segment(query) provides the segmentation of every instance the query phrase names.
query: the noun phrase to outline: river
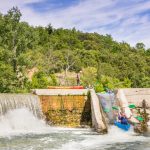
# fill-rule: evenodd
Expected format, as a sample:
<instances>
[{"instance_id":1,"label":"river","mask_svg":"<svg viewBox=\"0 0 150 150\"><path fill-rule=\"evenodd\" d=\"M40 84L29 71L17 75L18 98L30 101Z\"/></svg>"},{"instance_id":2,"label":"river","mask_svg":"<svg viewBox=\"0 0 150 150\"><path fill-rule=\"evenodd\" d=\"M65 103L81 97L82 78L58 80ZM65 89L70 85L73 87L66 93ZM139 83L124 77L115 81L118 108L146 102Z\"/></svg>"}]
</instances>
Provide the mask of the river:
<instances>
[{"instance_id":1,"label":"river","mask_svg":"<svg viewBox=\"0 0 150 150\"><path fill-rule=\"evenodd\" d=\"M113 150L150 150L150 135L143 136L136 135L133 131L125 132L121 130L114 126L109 126L109 133L105 135L99 135L95 132L90 129L72 128L50 127L42 120L37 119L27 108L23 108L21 109L11 110L5 115L0 117L0 150Z\"/></svg>"}]
</instances>

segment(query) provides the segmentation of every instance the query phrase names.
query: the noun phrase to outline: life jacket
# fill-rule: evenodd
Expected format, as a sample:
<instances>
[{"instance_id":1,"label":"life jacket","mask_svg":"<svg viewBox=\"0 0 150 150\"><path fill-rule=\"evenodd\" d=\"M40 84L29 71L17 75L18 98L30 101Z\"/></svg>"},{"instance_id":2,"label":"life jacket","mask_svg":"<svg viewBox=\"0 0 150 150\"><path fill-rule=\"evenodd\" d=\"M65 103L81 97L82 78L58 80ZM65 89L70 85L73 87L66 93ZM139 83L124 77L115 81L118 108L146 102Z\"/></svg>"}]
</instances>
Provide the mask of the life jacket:
<instances>
[{"instance_id":1,"label":"life jacket","mask_svg":"<svg viewBox=\"0 0 150 150\"><path fill-rule=\"evenodd\" d=\"M121 124L128 124L128 121L125 117L121 116L122 117L119 116L118 118L121 122Z\"/></svg>"}]
</instances>

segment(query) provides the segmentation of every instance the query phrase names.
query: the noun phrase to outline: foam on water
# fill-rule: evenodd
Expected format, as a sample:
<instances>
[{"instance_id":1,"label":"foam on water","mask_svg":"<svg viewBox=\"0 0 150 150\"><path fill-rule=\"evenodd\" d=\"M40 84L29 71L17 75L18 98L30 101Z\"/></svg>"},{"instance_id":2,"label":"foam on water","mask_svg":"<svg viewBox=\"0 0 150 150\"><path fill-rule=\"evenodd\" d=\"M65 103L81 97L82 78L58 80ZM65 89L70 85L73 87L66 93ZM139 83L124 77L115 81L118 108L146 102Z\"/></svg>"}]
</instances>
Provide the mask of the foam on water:
<instances>
[{"instance_id":1,"label":"foam on water","mask_svg":"<svg viewBox=\"0 0 150 150\"><path fill-rule=\"evenodd\" d=\"M150 141L150 137L137 136L132 130L128 132L125 132L114 126L109 127L109 133L105 135L100 135L90 130L92 129L62 128L56 128L46 125L45 121L39 119L34 116L32 112L31 112L26 108L21 108L23 109L18 109L9 111L5 115L0 117L0 138L5 141L7 141L7 145L9 145L9 147L16 147L12 150L19 150L21 144L23 150L28 150L30 149L35 150L41 147L41 149L66 150L94 150L99 149L103 150L103 149L111 147L111 145L121 143L135 142L135 143L139 141L141 142L145 142ZM17 147L16 149L17 145L12 145L14 144L16 140L19 141L18 149ZM7 146L4 147L3 150L7 150ZM3 144L0 143L0 149ZM6 140L8 136L10 140ZM32 136L29 135L31 134Z\"/></svg>"},{"instance_id":2,"label":"foam on water","mask_svg":"<svg viewBox=\"0 0 150 150\"><path fill-rule=\"evenodd\" d=\"M8 111L5 115L1 116L0 117L0 136L6 136L22 134L33 133L40 133L48 130L49 128L44 121L37 118L26 108L20 108L22 109L17 109Z\"/></svg>"},{"instance_id":3,"label":"foam on water","mask_svg":"<svg viewBox=\"0 0 150 150\"><path fill-rule=\"evenodd\" d=\"M137 136L133 131L134 130L128 131L130 132L125 132L121 130L114 126L111 126L109 130L109 133L105 135L84 135L81 137L85 137L84 140L76 142L74 141L68 142L61 146L59 150L67 150L65 149L72 150L84 150L82 149L91 150L95 150L97 148L101 148L101 150L112 146L112 144L119 143L134 142L138 142L138 141L142 142L142 141L146 142L150 141L150 137Z\"/></svg>"},{"instance_id":4,"label":"foam on water","mask_svg":"<svg viewBox=\"0 0 150 150\"><path fill-rule=\"evenodd\" d=\"M26 134L42 134L62 132L62 133L68 131L75 131L77 135L81 133L79 130L80 129L71 128L53 127L49 127L51 126L47 125L45 121L41 119L39 119L33 115L33 113L27 108L19 108L21 109L16 109L8 111L5 115L0 116L0 137L19 135Z\"/></svg>"}]
</instances>

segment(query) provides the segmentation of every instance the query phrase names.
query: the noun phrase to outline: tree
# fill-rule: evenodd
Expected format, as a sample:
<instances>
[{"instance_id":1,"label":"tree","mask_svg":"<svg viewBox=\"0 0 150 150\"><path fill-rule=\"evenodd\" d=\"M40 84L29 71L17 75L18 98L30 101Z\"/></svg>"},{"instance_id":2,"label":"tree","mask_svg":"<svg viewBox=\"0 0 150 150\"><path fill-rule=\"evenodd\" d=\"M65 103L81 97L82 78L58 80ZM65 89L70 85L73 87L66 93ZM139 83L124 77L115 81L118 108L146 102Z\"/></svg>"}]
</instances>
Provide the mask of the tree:
<instances>
[{"instance_id":1,"label":"tree","mask_svg":"<svg viewBox=\"0 0 150 150\"><path fill-rule=\"evenodd\" d=\"M22 15L19 9L17 8L19 7L13 7L13 8L9 10L7 14L4 16L5 22L6 27L5 27L7 31L8 31L5 37L5 39L7 42L10 49L11 51L12 49L13 55L13 64L14 72L16 72L17 66L17 54L18 42L19 38L18 40L19 23L21 16Z\"/></svg>"},{"instance_id":2,"label":"tree","mask_svg":"<svg viewBox=\"0 0 150 150\"><path fill-rule=\"evenodd\" d=\"M8 91L12 92L25 90L34 87L46 87L50 74L62 74L67 85L72 80L71 75L75 80L75 74L82 70L84 75L81 77L83 80L82 84L86 86L91 85L97 85L97 89L102 91L106 85L110 88L129 87L149 87L150 61L149 49L146 50L144 43L139 42L135 47L131 47L128 43L115 41L110 35L101 35L97 33L85 33L74 28L72 29L54 29L50 23L47 27L34 27L25 22L20 22L21 12L17 7L14 7L5 14L0 14L0 63L1 67L0 74L1 91L5 92ZM27 79L29 70L35 70L41 72L45 75L36 75L33 80L42 86L28 83ZM7 76L9 79L5 80Z\"/></svg>"},{"instance_id":3,"label":"tree","mask_svg":"<svg viewBox=\"0 0 150 150\"><path fill-rule=\"evenodd\" d=\"M143 77L141 81L141 87L144 88L150 88L150 77Z\"/></svg>"},{"instance_id":4,"label":"tree","mask_svg":"<svg viewBox=\"0 0 150 150\"><path fill-rule=\"evenodd\" d=\"M65 78L66 85L68 85L67 81L68 82L67 80L68 76L68 71L72 69L73 71L73 69L76 65L77 62L79 62L79 60L77 56L76 57L76 53L67 49L68 50L64 50L63 52L64 58L64 64Z\"/></svg>"},{"instance_id":5,"label":"tree","mask_svg":"<svg viewBox=\"0 0 150 150\"><path fill-rule=\"evenodd\" d=\"M29 88L33 87L31 88L47 88L48 86L52 86L57 85L57 83L56 79L54 75L48 75L43 72L39 72L35 74L32 79L31 83L29 83L29 86L32 86Z\"/></svg>"},{"instance_id":6,"label":"tree","mask_svg":"<svg viewBox=\"0 0 150 150\"><path fill-rule=\"evenodd\" d=\"M51 24L47 24L49 25L46 27L46 31L47 30L49 35L51 35L52 34L54 30Z\"/></svg>"},{"instance_id":7,"label":"tree","mask_svg":"<svg viewBox=\"0 0 150 150\"><path fill-rule=\"evenodd\" d=\"M97 92L101 92L107 89L111 89L112 90L120 88L126 88L124 87L129 88L131 87L131 81L127 78L126 78L123 80L122 81L116 78L111 77L107 76L101 76L101 79L97 81L97 84L95 84L95 88Z\"/></svg>"},{"instance_id":8,"label":"tree","mask_svg":"<svg viewBox=\"0 0 150 150\"><path fill-rule=\"evenodd\" d=\"M1 84L0 89L0 93L3 93L14 92L16 87L16 78L14 72L13 74L13 69L10 65L2 63L1 61L0 64L0 86Z\"/></svg>"},{"instance_id":9,"label":"tree","mask_svg":"<svg viewBox=\"0 0 150 150\"><path fill-rule=\"evenodd\" d=\"M145 45L142 43L137 43L136 46L137 49L145 49Z\"/></svg>"},{"instance_id":10,"label":"tree","mask_svg":"<svg viewBox=\"0 0 150 150\"><path fill-rule=\"evenodd\" d=\"M93 67L86 67L88 68L84 68L82 71L81 78L81 84L85 86L86 87L94 87L95 83L96 85L97 77L97 69Z\"/></svg>"}]
</instances>

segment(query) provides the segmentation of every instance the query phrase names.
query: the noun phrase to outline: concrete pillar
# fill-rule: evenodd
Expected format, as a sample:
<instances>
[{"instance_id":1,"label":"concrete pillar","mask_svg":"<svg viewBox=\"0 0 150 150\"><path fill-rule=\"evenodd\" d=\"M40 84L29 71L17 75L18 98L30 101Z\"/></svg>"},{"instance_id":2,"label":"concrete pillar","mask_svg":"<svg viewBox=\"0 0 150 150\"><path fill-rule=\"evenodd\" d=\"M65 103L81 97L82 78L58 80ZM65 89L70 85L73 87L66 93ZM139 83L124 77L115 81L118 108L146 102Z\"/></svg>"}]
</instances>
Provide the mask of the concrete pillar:
<instances>
[{"instance_id":1,"label":"concrete pillar","mask_svg":"<svg viewBox=\"0 0 150 150\"><path fill-rule=\"evenodd\" d=\"M105 117L104 118L104 113L102 109L101 105L97 96L94 90L92 89L90 90L91 100L91 104L92 120L92 125L93 127L97 132L102 134L107 133L108 129L107 128Z\"/></svg>"}]
</instances>

